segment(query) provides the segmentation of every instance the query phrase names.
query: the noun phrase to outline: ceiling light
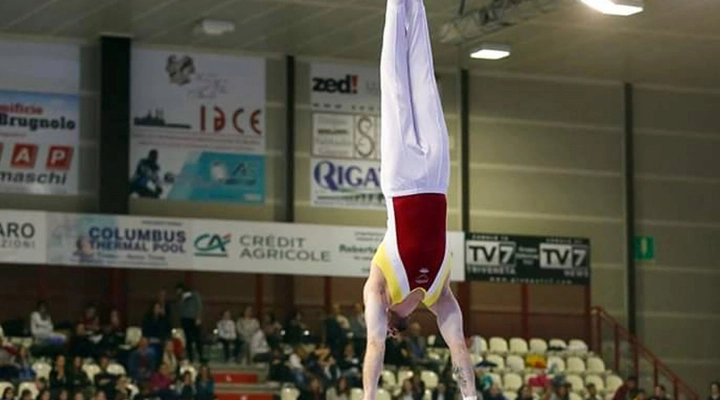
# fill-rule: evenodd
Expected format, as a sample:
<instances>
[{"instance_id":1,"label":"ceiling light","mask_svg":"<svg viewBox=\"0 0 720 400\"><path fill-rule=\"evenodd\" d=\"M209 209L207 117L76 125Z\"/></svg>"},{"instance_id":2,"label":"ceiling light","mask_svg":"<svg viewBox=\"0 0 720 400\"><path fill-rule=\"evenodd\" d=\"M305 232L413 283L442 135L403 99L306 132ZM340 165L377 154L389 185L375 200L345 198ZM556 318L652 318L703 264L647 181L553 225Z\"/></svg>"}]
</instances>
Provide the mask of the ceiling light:
<instances>
[{"instance_id":1,"label":"ceiling light","mask_svg":"<svg viewBox=\"0 0 720 400\"><path fill-rule=\"evenodd\" d=\"M643 0L580 0L585 4L603 13L603 14L621 16L629 16L643 11Z\"/></svg>"},{"instance_id":2,"label":"ceiling light","mask_svg":"<svg viewBox=\"0 0 720 400\"><path fill-rule=\"evenodd\" d=\"M201 20L195 28L195 33L204 34L209 35L216 36L235 31L235 26L234 22L205 19Z\"/></svg>"},{"instance_id":3,"label":"ceiling light","mask_svg":"<svg viewBox=\"0 0 720 400\"><path fill-rule=\"evenodd\" d=\"M508 57L510 54L510 46L499 44L494 44L486 43L488 44L483 44L478 48L472 52L470 56L475 59L496 60L502 59Z\"/></svg>"}]
</instances>

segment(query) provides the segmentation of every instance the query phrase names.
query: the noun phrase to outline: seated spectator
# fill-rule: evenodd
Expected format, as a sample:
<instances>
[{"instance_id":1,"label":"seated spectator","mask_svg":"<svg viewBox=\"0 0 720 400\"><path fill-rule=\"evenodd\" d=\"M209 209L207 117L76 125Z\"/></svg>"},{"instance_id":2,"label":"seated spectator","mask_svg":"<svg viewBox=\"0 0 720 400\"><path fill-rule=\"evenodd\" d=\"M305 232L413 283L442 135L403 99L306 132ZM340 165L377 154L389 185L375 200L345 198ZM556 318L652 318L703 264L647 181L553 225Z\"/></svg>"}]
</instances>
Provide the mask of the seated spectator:
<instances>
[{"instance_id":1,"label":"seated spectator","mask_svg":"<svg viewBox=\"0 0 720 400\"><path fill-rule=\"evenodd\" d=\"M655 386L653 396L650 397L650 400L669 400L666 393L666 389L664 385L660 384Z\"/></svg>"},{"instance_id":2,"label":"seated spectator","mask_svg":"<svg viewBox=\"0 0 720 400\"><path fill-rule=\"evenodd\" d=\"M13 400L15 399L14 388L11 386L4 388L2 395L2 399L0 400Z\"/></svg>"},{"instance_id":3,"label":"seated spectator","mask_svg":"<svg viewBox=\"0 0 720 400\"><path fill-rule=\"evenodd\" d=\"M633 400L637 395L638 388L637 383L637 378L633 376L629 376L626 380L616 391L613 397L613 400Z\"/></svg>"},{"instance_id":4,"label":"seated spectator","mask_svg":"<svg viewBox=\"0 0 720 400\"><path fill-rule=\"evenodd\" d=\"M98 391L94 394L93 399L94 400L108 400L107 395L102 391Z\"/></svg>"},{"instance_id":5,"label":"seated spectator","mask_svg":"<svg viewBox=\"0 0 720 400\"><path fill-rule=\"evenodd\" d=\"M420 373L416 373L410 378L413 386L413 390L415 394L421 398L424 396L426 387L424 381L421 380Z\"/></svg>"},{"instance_id":6,"label":"seated spectator","mask_svg":"<svg viewBox=\"0 0 720 400\"><path fill-rule=\"evenodd\" d=\"M166 364L170 373L170 377L172 381L175 381L177 372L179 371L179 364L178 359L175 353L175 349L174 345L172 341L167 341L165 344L163 353L162 355L161 364Z\"/></svg>"},{"instance_id":7,"label":"seated spectator","mask_svg":"<svg viewBox=\"0 0 720 400\"><path fill-rule=\"evenodd\" d=\"M296 309L295 311L291 313L286 324L285 329L285 342L292 345L296 344L301 343L307 329L307 327L302 320L302 313Z\"/></svg>"},{"instance_id":8,"label":"seated spectator","mask_svg":"<svg viewBox=\"0 0 720 400\"><path fill-rule=\"evenodd\" d=\"M37 393L41 393L43 391L47 389L49 390L47 379L46 379L42 377L37 377L35 380L35 386L37 390Z\"/></svg>"},{"instance_id":9,"label":"seated spectator","mask_svg":"<svg viewBox=\"0 0 720 400\"><path fill-rule=\"evenodd\" d=\"M455 393L449 388L448 388L444 382L438 382L437 387L432 391L432 395L431 400L455 400ZM529 400L528 398L524 400Z\"/></svg>"},{"instance_id":10,"label":"seated spectator","mask_svg":"<svg viewBox=\"0 0 720 400\"><path fill-rule=\"evenodd\" d=\"M130 353L128 361L128 372L130 377L137 382L144 382L150 379L151 375L155 371L156 357L146 338L141 338L136 349Z\"/></svg>"},{"instance_id":11,"label":"seated spectator","mask_svg":"<svg viewBox=\"0 0 720 400\"><path fill-rule=\"evenodd\" d=\"M114 396L112 397L116 383L116 376L108 372L108 367L110 363L109 358L105 355L101 356L98 364L100 371L94 377L94 382L96 387L98 391L103 392L105 398L114 398Z\"/></svg>"},{"instance_id":12,"label":"seated spectator","mask_svg":"<svg viewBox=\"0 0 720 400\"><path fill-rule=\"evenodd\" d=\"M322 374L321 376L324 382L324 386L331 386L335 382L341 377L341 372L332 353L328 352L324 357L318 360L319 367L321 368Z\"/></svg>"},{"instance_id":13,"label":"seated spectator","mask_svg":"<svg viewBox=\"0 0 720 400\"><path fill-rule=\"evenodd\" d=\"M56 397L54 397L58 400L70 400L69 397L69 391L65 388L61 388L63 389L60 389Z\"/></svg>"},{"instance_id":14,"label":"seated spectator","mask_svg":"<svg viewBox=\"0 0 720 400\"><path fill-rule=\"evenodd\" d=\"M452 363L450 359L449 358L439 377L439 381L444 383L448 389L448 391L454 393L458 393L458 386L456 381L453 376L453 370Z\"/></svg>"},{"instance_id":15,"label":"seated spectator","mask_svg":"<svg viewBox=\"0 0 720 400\"><path fill-rule=\"evenodd\" d=\"M407 351L411 367L421 367L428 366L436 369L438 366L427 357L427 346L426 339L421 334L421 327L419 323L413 321L408 328L407 334L405 335L404 346Z\"/></svg>"},{"instance_id":16,"label":"seated spectator","mask_svg":"<svg viewBox=\"0 0 720 400\"><path fill-rule=\"evenodd\" d=\"M37 400L51 400L51 393L49 389L45 389L41 391L37 397Z\"/></svg>"},{"instance_id":17,"label":"seated spectator","mask_svg":"<svg viewBox=\"0 0 720 400\"><path fill-rule=\"evenodd\" d=\"M72 357L78 356L84 359L94 357L98 354L96 345L91 341L85 329L85 324L81 322L76 324L74 333L71 338L69 352Z\"/></svg>"},{"instance_id":18,"label":"seated spectator","mask_svg":"<svg viewBox=\"0 0 720 400\"><path fill-rule=\"evenodd\" d=\"M125 343L126 328L122 324L118 310L112 309L109 315L109 322L102 329L102 338L99 345L101 352L108 354L115 359L119 348L119 347Z\"/></svg>"},{"instance_id":19,"label":"seated spectator","mask_svg":"<svg viewBox=\"0 0 720 400\"><path fill-rule=\"evenodd\" d=\"M32 393L29 389L24 389L21 393L19 400L34 400Z\"/></svg>"},{"instance_id":20,"label":"seated spectator","mask_svg":"<svg viewBox=\"0 0 720 400\"><path fill-rule=\"evenodd\" d=\"M298 400L325 400L325 392L321 382L318 378L313 378L307 387L301 389L300 394Z\"/></svg>"},{"instance_id":21,"label":"seated spectator","mask_svg":"<svg viewBox=\"0 0 720 400\"><path fill-rule=\"evenodd\" d=\"M326 400L351 400L351 392L350 387L346 378L342 377L336 381L335 385L327 390L326 395ZM451 398L446 400L452 400Z\"/></svg>"},{"instance_id":22,"label":"seated spectator","mask_svg":"<svg viewBox=\"0 0 720 400\"><path fill-rule=\"evenodd\" d=\"M128 386L130 382L126 376L118 376L115 383L112 394L112 398L118 400L125 400L129 399L130 393Z\"/></svg>"},{"instance_id":23,"label":"seated spectator","mask_svg":"<svg viewBox=\"0 0 720 400\"><path fill-rule=\"evenodd\" d=\"M266 332L266 337L269 344L271 348L278 348L282 340L283 332L283 327L272 312L265 312L263 316L260 326L263 327L270 326Z\"/></svg>"},{"instance_id":24,"label":"seated spectator","mask_svg":"<svg viewBox=\"0 0 720 400\"><path fill-rule=\"evenodd\" d=\"M36 344L43 345L60 345L66 342L66 338L64 335L54 332L54 325L48 311L48 304L41 300L37 305L36 311L32 312L30 316L30 326L31 334Z\"/></svg>"},{"instance_id":25,"label":"seated spectator","mask_svg":"<svg viewBox=\"0 0 720 400\"><path fill-rule=\"evenodd\" d=\"M708 400L719 400L720 398L720 382L716 381L715 381L710 384L710 395L708 396Z\"/></svg>"},{"instance_id":26,"label":"seated spectator","mask_svg":"<svg viewBox=\"0 0 720 400\"><path fill-rule=\"evenodd\" d=\"M232 318L231 311L227 310L223 313L221 320L217 322L218 338L223 347L225 362L229 362L231 359L231 347L232 349L232 359L236 361L238 360L240 349L240 341L238 336L236 323Z\"/></svg>"},{"instance_id":27,"label":"seated spectator","mask_svg":"<svg viewBox=\"0 0 720 400\"><path fill-rule=\"evenodd\" d=\"M248 306L244 309L242 317L238 319L236 326L238 335L242 343L241 362L243 363L247 363L251 362L249 345L254 335L260 328L259 321L255 318L252 307Z\"/></svg>"},{"instance_id":28,"label":"seated spectator","mask_svg":"<svg viewBox=\"0 0 720 400\"><path fill-rule=\"evenodd\" d=\"M165 309L161 304L156 302L144 317L142 325L142 332L152 346L160 346L171 338L172 329L170 321L166 314Z\"/></svg>"},{"instance_id":29,"label":"seated spectator","mask_svg":"<svg viewBox=\"0 0 720 400\"><path fill-rule=\"evenodd\" d=\"M168 397L163 397L160 395L152 392L151 387L151 382L144 382L139 388L139 393L131 400L159 400L170 399L174 398L174 392L169 388Z\"/></svg>"},{"instance_id":30,"label":"seated spectator","mask_svg":"<svg viewBox=\"0 0 720 400\"><path fill-rule=\"evenodd\" d=\"M86 400L85 394L83 392L79 391L77 392L75 392L73 396L73 400Z\"/></svg>"},{"instance_id":31,"label":"seated spectator","mask_svg":"<svg viewBox=\"0 0 720 400\"><path fill-rule=\"evenodd\" d=\"M349 320L342 314L340 304L333 304L331 311L325 322L325 337L328 344L334 354L340 354L344 346L347 342L347 333L349 332L350 326Z\"/></svg>"},{"instance_id":32,"label":"seated spectator","mask_svg":"<svg viewBox=\"0 0 720 400\"><path fill-rule=\"evenodd\" d=\"M36 374L32 368L32 364L30 360L30 352L28 348L23 346L18 349L20 350L16 359L16 365L18 369L18 379L20 382L31 381L35 380Z\"/></svg>"},{"instance_id":33,"label":"seated spectator","mask_svg":"<svg viewBox=\"0 0 720 400\"><path fill-rule=\"evenodd\" d=\"M569 400L570 385L563 381L562 381L556 379L548 381L548 388L543 396L542 400Z\"/></svg>"},{"instance_id":34,"label":"seated spectator","mask_svg":"<svg viewBox=\"0 0 720 400\"><path fill-rule=\"evenodd\" d=\"M366 326L363 305L360 303L355 303L354 308L354 314L350 317L349 322L356 353L361 355L364 353L366 342L366 332L367 328Z\"/></svg>"},{"instance_id":35,"label":"seated spectator","mask_svg":"<svg viewBox=\"0 0 720 400\"><path fill-rule=\"evenodd\" d=\"M87 375L83 369L83 359L77 356L73 358L72 365L68 372L68 388L76 393L84 391L90 385L90 381Z\"/></svg>"},{"instance_id":36,"label":"seated spectator","mask_svg":"<svg viewBox=\"0 0 720 400\"><path fill-rule=\"evenodd\" d=\"M475 374L476 388L481 392L488 392L493 384L493 381L491 376L487 374L485 368L479 367L475 367Z\"/></svg>"},{"instance_id":37,"label":"seated spectator","mask_svg":"<svg viewBox=\"0 0 720 400\"><path fill-rule=\"evenodd\" d=\"M404 366L408 366L409 362L407 352L404 348L402 337L401 335L397 335L392 337L388 337L385 344L386 350L384 359L384 363L390 365L398 367Z\"/></svg>"},{"instance_id":38,"label":"seated spectator","mask_svg":"<svg viewBox=\"0 0 720 400\"><path fill-rule=\"evenodd\" d=\"M306 369L305 366L305 362L309 356L303 346L297 345L293 353L289 356L288 363L289 370L290 374L293 378L294 384L298 387L303 387L305 383L305 373Z\"/></svg>"},{"instance_id":39,"label":"seated spectator","mask_svg":"<svg viewBox=\"0 0 720 400\"><path fill-rule=\"evenodd\" d=\"M85 326L86 331L89 336L92 336L100 333L101 328L100 323L100 319L95 304L89 303L86 307L80 320Z\"/></svg>"},{"instance_id":40,"label":"seated spectator","mask_svg":"<svg viewBox=\"0 0 720 400\"><path fill-rule=\"evenodd\" d=\"M173 381L173 375L169 365L164 363L160 365L160 369L153 374L150 379L149 384L150 393L161 394L171 389Z\"/></svg>"},{"instance_id":41,"label":"seated spectator","mask_svg":"<svg viewBox=\"0 0 720 400\"><path fill-rule=\"evenodd\" d=\"M196 389L196 400L213 400L215 396L214 387L214 380L208 366L203 364L200 368L196 381L195 387Z\"/></svg>"},{"instance_id":42,"label":"seated spectator","mask_svg":"<svg viewBox=\"0 0 720 400\"><path fill-rule=\"evenodd\" d=\"M515 400L533 400L534 398L533 394L532 389L528 384L524 384L518 389L517 394L517 399Z\"/></svg>"},{"instance_id":43,"label":"seated spectator","mask_svg":"<svg viewBox=\"0 0 720 400\"><path fill-rule=\"evenodd\" d=\"M348 378L352 382L359 384L359 380L362 368L362 362L359 357L356 356L355 351L355 346L351 343L347 343L343 351L343 356L339 362L338 365L340 369L342 376Z\"/></svg>"},{"instance_id":44,"label":"seated spectator","mask_svg":"<svg viewBox=\"0 0 720 400\"><path fill-rule=\"evenodd\" d=\"M586 400L603 400L601 396L597 393L597 390L594 384L591 383L586 386Z\"/></svg>"},{"instance_id":45,"label":"seated spectator","mask_svg":"<svg viewBox=\"0 0 720 400\"><path fill-rule=\"evenodd\" d=\"M641 389L638 389L635 397L634 400L646 400L647 397L644 389L640 388Z\"/></svg>"},{"instance_id":46,"label":"seated spectator","mask_svg":"<svg viewBox=\"0 0 720 400\"><path fill-rule=\"evenodd\" d=\"M50 389L56 393L61 389L67 389L70 385L70 379L68 378L67 371L66 359L64 355L58 355L55 360L54 366L49 376Z\"/></svg>"},{"instance_id":47,"label":"seated spectator","mask_svg":"<svg viewBox=\"0 0 720 400\"><path fill-rule=\"evenodd\" d=\"M483 399L486 400L506 400L498 384L497 383L493 383L488 391L484 394L483 395Z\"/></svg>"},{"instance_id":48,"label":"seated spectator","mask_svg":"<svg viewBox=\"0 0 720 400\"><path fill-rule=\"evenodd\" d=\"M399 394L396 398L399 400L421 400L423 396L419 396L414 390L412 381L409 379L407 379L402 382L401 390Z\"/></svg>"},{"instance_id":49,"label":"seated spectator","mask_svg":"<svg viewBox=\"0 0 720 400\"><path fill-rule=\"evenodd\" d=\"M19 354L19 350L6 341L4 337L0 335L0 381L8 381L18 379L19 371L15 361Z\"/></svg>"},{"instance_id":50,"label":"seated spectator","mask_svg":"<svg viewBox=\"0 0 720 400\"><path fill-rule=\"evenodd\" d=\"M182 381L177 384L176 387L177 396L178 396L180 400L190 400L194 399L195 395L195 386L192 381L192 376L190 372L186 371L182 376Z\"/></svg>"},{"instance_id":51,"label":"seated spectator","mask_svg":"<svg viewBox=\"0 0 720 400\"><path fill-rule=\"evenodd\" d=\"M271 348L267 340L266 336L266 332L271 332L272 329L272 325L267 325L262 329L257 331L253 336L250 343L250 355L252 362L256 363L260 363L269 362L271 357Z\"/></svg>"}]
</instances>

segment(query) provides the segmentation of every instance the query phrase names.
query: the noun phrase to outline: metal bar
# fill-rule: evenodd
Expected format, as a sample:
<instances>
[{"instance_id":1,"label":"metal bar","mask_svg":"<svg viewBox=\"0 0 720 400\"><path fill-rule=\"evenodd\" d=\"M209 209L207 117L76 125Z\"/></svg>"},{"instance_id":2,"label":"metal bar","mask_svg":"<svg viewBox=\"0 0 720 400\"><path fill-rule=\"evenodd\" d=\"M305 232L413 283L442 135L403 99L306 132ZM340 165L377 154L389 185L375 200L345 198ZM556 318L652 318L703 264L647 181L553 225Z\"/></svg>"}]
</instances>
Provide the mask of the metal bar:
<instances>
[{"instance_id":1,"label":"metal bar","mask_svg":"<svg viewBox=\"0 0 720 400\"><path fill-rule=\"evenodd\" d=\"M633 85L629 83L625 83L624 91L625 131L624 130L625 148L625 198L626 218L625 223L626 227L627 267L626 272L627 296L626 301L628 320L628 331L634 335L637 335L636 292L636 273L637 275L635 256L635 215L634 154Z\"/></svg>"}]
</instances>

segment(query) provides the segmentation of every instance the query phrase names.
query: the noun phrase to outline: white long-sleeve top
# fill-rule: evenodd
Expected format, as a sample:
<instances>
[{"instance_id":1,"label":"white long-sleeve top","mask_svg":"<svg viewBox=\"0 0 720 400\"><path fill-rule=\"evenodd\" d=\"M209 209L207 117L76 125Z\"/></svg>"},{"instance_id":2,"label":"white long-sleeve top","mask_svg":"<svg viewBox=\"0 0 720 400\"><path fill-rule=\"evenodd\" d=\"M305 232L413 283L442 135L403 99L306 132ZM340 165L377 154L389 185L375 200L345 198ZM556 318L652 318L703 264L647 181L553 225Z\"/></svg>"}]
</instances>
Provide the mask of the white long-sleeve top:
<instances>
[{"instance_id":1,"label":"white long-sleeve top","mask_svg":"<svg viewBox=\"0 0 720 400\"><path fill-rule=\"evenodd\" d=\"M270 348L264 333L262 330L258 330L252 337L250 344L250 352L251 358L258 354L261 354L270 352Z\"/></svg>"},{"instance_id":2,"label":"white long-sleeve top","mask_svg":"<svg viewBox=\"0 0 720 400\"><path fill-rule=\"evenodd\" d=\"M217 323L218 335L221 339L229 340L233 340L237 339L237 333L236 326L234 321L230 319L222 319Z\"/></svg>"},{"instance_id":3,"label":"white long-sleeve top","mask_svg":"<svg viewBox=\"0 0 720 400\"><path fill-rule=\"evenodd\" d=\"M30 318L31 322L30 327L32 336L37 339L45 339L51 336L54 330L54 326L51 317L47 314L44 319L39 312L37 310L31 314Z\"/></svg>"}]
</instances>

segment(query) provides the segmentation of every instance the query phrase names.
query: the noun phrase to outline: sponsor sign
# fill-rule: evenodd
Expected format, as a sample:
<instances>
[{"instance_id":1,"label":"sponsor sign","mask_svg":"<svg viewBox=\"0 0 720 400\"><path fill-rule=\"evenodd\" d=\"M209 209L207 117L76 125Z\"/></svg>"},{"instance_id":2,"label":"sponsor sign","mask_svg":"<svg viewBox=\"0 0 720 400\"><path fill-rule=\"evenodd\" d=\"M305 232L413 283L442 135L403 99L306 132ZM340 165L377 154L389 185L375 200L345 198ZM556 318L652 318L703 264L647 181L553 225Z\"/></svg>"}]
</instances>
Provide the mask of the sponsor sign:
<instances>
[{"instance_id":1,"label":"sponsor sign","mask_svg":"<svg viewBox=\"0 0 720 400\"><path fill-rule=\"evenodd\" d=\"M2 210L0 212L0 262L40 264L46 262L46 214L41 212L33 212Z\"/></svg>"},{"instance_id":2,"label":"sponsor sign","mask_svg":"<svg viewBox=\"0 0 720 400\"><path fill-rule=\"evenodd\" d=\"M378 162L370 161L356 161L333 159L312 159L310 172L312 204L314 206L346 208L384 209L385 204L380 185L380 170Z\"/></svg>"},{"instance_id":3,"label":"sponsor sign","mask_svg":"<svg viewBox=\"0 0 720 400\"><path fill-rule=\"evenodd\" d=\"M349 65L318 63L312 63L310 69L310 83L311 103L314 110L322 110L340 112L380 113L380 83L379 68L375 66Z\"/></svg>"},{"instance_id":4,"label":"sponsor sign","mask_svg":"<svg viewBox=\"0 0 720 400\"><path fill-rule=\"evenodd\" d=\"M265 101L265 60L260 58L177 52L164 50L134 49L132 64L131 101L132 116L130 185L131 195L146 198L253 203L264 202Z\"/></svg>"},{"instance_id":5,"label":"sponsor sign","mask_svg":"<svg viewBox=\"0 0 720 400\"><path fill-rule=\"evenodd\" d=\"M466 274L469 280L483 280L495 282L524 283L542 283L584 285L590 284L590 239L576 238L526 236L497 234L467 233L465 245L465 256Z\"/></svg>"},{"instance_id":6,"label":"sponsor sign","mask_svg":"<svg viewBox=\"0 0 720 400\"><path fill-rule=\"evenodd\" d=\"M193 241L194 269L200 271L211 271L356 277L367 277L374 252L385 235L385 229L297 224L195 220L193 227ZM454 281L464 279L464 269L462 268L464 235L460 232L451 232L449 236L451 250L456 261L451 276Z\"/></svg>"},{"instance_id":7,"label":"sponsor sign","mask_svg":"<svg viewBox=\"0 0 720 400\"><path fill-rule=\"evenodd\" d=\"M34 43L26 41L10 41L0 40L0 54L2 54L2 63L0 63L0 88L32 92L78 94L80 87L80 46L76 44L40 43Z\"/></svg>"},{"instance_id":8,"label":"sponsor sign","mask_svg":"<svg viewBox=\"0 0 720 400\"><path fill-rule=\"evenodd\" d=\"M313 118L313 155L321 157L342 158L360 160L380 160L380 120L377 116L366 114L314 113Z\"/></svg>"},{"instance_id":9,"label":"sponsor sign","mask_svg":"<svg viewBox=\"0 0 720 400\"><path fill-rule=\"evenodd\" d=\"M39 93L8 90L0 90L0 191L7 192L42 194L58 194L63 195L76 194L78 190L78 157L76 153L79 142L79 95L67 94Z\"/></svg>"},{"instance_id":10,"label":"sponsor sign","mask_svg":"<svg viewBox=\"0 0 720 400\"><path fill-rule=\"evenodd\" d=\"M63 265L83 265L156 269L192 269L192 257L189 240L192 234L190 221L182 219L170 219L84 214L48 214L48 263Z\"/></svg>"}]
</instances>

